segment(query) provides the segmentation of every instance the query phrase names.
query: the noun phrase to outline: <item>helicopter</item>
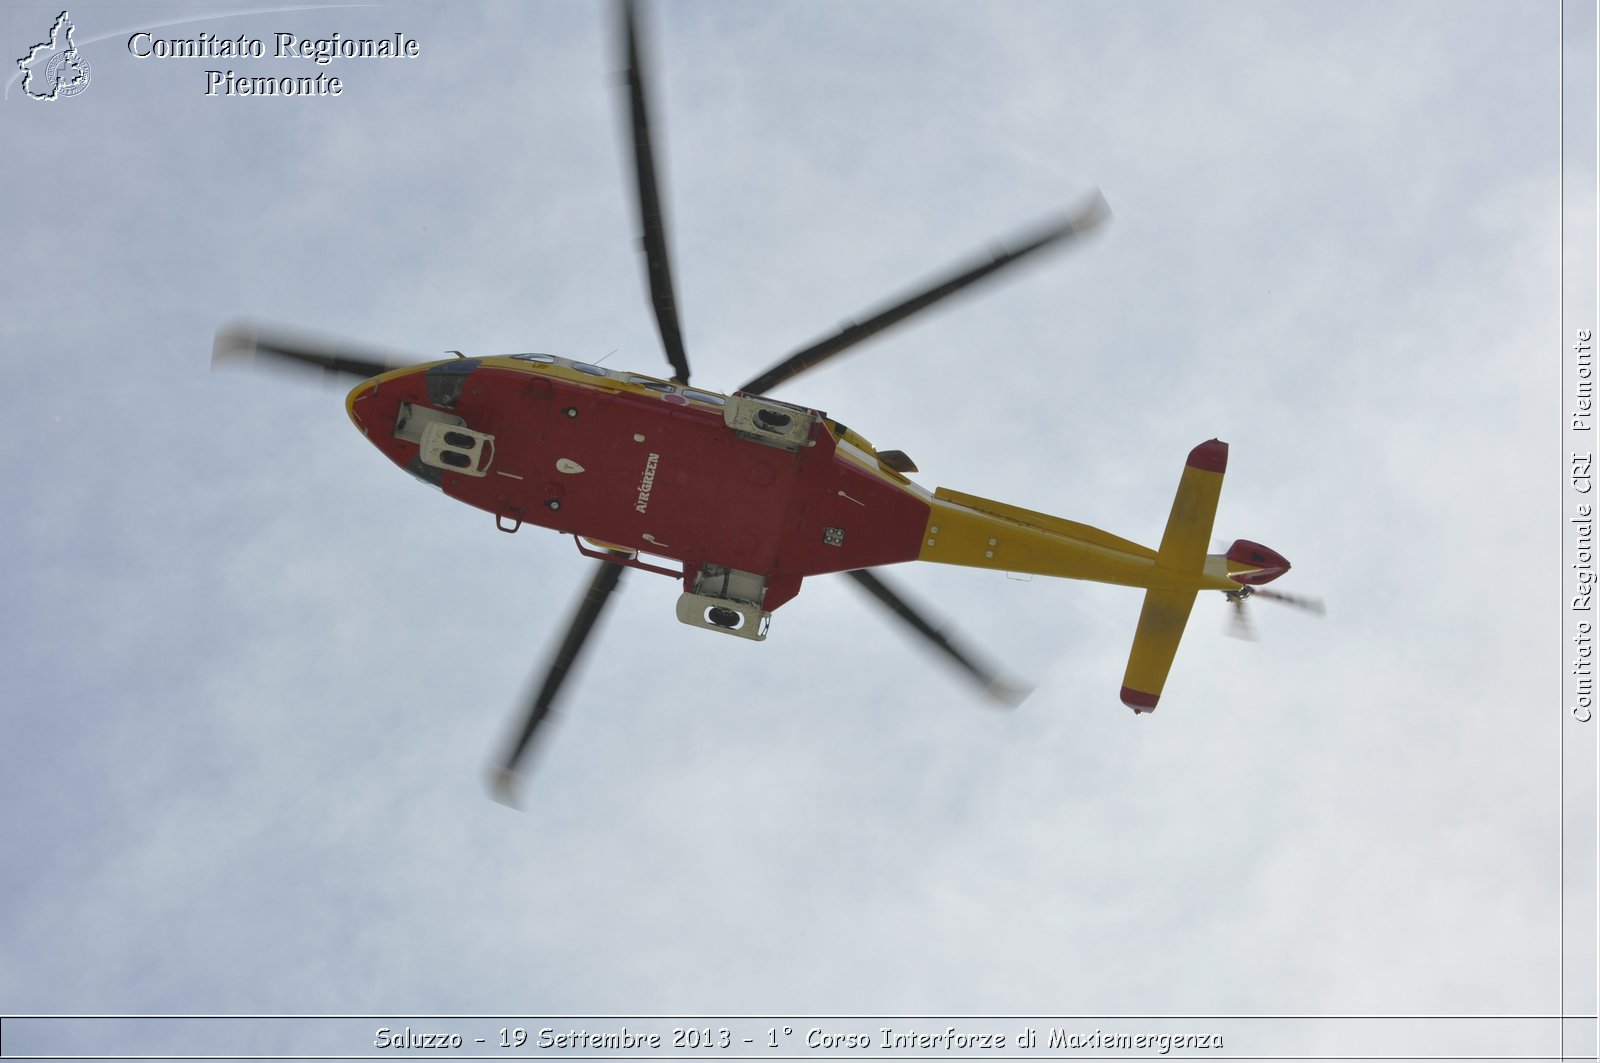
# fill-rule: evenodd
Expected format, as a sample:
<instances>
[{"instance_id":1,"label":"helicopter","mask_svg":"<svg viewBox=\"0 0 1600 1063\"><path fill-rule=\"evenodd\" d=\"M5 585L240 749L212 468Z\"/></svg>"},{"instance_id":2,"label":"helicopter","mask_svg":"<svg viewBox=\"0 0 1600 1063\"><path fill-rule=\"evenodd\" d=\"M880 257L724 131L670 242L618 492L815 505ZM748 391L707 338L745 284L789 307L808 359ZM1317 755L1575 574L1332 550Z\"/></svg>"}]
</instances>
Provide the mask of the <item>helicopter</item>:
<instances>
[{"instance_id":1,"label":"helicopter","mask_svg":"<svg viewBox=\"0 0 1600 1063\"><path fill-rule=\"evenodd\" d=\"M449 497L492 514L503 533L536 526L572 537L580 553L596 561L591 581L511 740L495 764L491 785L496 798L512 805L521 765L604 609L630 567L682 581L675 617L689 626L754 641L766 640L774 611L796 596L807 578L842 572L928 641L999 703L1016 705L1027 695L928 620L875 570L917 560L1139 587L1145 594L1119 696L1138 715L1152 712L1159 700L1194 602L1202 589L1223 592L1242 624L1244 602L1256 595L1317 609L1316 602L1262 589L1291 569L1286 558L1257 542L1241 539L1219 552L1206 552L1229 455L1226 442L1207 439L1188 453L1161 541L1154 549L1082 523L942 487L929 491L910 478L919 468L904 451L879 448L824 411L770 397L768 392L938 302L1046 251L1080 243L1110 219L1107 201L1096 191L1064 215L1034 225L997 250L958 265L930 286L791 354L728 393L692 387L672 280L667 230L656 173L640 22L632 0L619 4L619 44L626 67L635 203L651 303L670 377L622 371L542 352L410 362L387 352L248 323L225 326L214 336L213 365L266 362L356 381L345 408L356 429L395 465Z\"/></svg>"}]
</instances>

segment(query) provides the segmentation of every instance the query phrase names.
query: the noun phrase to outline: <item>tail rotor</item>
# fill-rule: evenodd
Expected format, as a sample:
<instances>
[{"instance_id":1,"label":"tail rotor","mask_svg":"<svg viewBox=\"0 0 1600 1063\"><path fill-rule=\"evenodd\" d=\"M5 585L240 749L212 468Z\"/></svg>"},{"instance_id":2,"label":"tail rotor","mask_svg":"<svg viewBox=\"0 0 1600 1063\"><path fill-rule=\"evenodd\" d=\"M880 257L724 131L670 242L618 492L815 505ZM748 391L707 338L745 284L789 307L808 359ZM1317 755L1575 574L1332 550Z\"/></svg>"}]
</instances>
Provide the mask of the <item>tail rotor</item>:
<instances>
[{"instance_id":1,"label":"tail rotor","mask_svg":"<svg viewBox=\"0 0 1600 1063\"><path fill-rule=\"evenodd\" d=\"M1277 602L1320 617L1326 614L1325 604L1321 599L1244 585L1235 590L1223 592L1231 606L1231 616L1227 631L1228 636L1248 641L1255 641L1255 636L1246 605L1247 599L1254 598Z\"/></svg>"}]
</instances>

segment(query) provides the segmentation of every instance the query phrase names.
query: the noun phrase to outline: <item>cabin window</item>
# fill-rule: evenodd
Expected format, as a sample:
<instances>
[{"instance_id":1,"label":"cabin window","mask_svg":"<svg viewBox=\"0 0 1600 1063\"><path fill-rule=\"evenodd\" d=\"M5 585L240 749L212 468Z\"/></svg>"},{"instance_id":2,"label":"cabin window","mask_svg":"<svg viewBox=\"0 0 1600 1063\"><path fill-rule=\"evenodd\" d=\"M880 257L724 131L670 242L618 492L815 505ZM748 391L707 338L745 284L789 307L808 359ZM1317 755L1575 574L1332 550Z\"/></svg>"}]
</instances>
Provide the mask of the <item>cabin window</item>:
<instances>
[{"instance_id":1,"label":"cabin window","mask_svg":"<svg viewBox=\"0 0 1600 1063\"><path fill-rule=\"evenodd\" d=\"M605 377L610 376L609 372L600 366L579 362L571 362L572 368L584 373L591 375Z\"/></svg>"},{"instance_id":2,"label":"cabin window","mask_svg":"<svg viewBox=\"0 0 1600 1063\"><path fill-rule=\"evenodd\" d=\"M542 364L552 364L558 361L556 357L548 354L530 353L509 355L513 359Z\"/></svg>"}]
</instances>

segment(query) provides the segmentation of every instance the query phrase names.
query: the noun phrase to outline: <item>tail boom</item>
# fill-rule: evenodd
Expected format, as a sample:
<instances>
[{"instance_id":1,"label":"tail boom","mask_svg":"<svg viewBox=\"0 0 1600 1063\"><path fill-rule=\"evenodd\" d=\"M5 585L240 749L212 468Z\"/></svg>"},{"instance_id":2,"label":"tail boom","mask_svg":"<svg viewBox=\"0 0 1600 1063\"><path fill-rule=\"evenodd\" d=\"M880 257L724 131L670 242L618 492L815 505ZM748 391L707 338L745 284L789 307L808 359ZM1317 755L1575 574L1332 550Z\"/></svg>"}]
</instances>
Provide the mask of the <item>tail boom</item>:
<instances>
[{"instance_id":1,"label":"tail boom","mask_svg":"<svg viewBox=\"0 0 1600 1063\"><path fill-rule=\"evenodd\" d=\"M918 560L1093 581L1145 589L1145 596L1123 680L1120 699L1137 713L1152 712L1157 704L1198 593L1203 590L1238 592L1243 586L1269 582L1289 569L1288 562L1272 550L1247 540L1237 540L1225 554L1206 554L1228 460L1228 444L1213 438L1194 447L1188 455L1158 548L1153 549L1087 525L941 487L928 499L930 514Z\"/></svg>"}]
</instances>

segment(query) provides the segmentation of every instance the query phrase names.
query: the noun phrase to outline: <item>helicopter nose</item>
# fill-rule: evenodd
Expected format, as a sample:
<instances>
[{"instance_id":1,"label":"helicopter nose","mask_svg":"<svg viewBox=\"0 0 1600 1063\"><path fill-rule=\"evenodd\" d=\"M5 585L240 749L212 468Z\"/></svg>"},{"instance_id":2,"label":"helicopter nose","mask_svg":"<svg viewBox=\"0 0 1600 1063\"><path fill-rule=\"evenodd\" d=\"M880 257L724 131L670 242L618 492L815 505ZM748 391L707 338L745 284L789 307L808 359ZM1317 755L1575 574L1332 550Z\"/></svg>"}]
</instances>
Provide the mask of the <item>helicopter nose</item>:
<instances>
[{"instance_id":1,"label":"helicopter nose","mask_svg":"<svg viewBox=\"0 0 1600 1063\"><path fill-rule=\"evenodd\" d=\"M370 438L370 434L365 416L369 405L368 401L374 393L376 385L374 380L368 379L355 386L347 395L346 406L348 416L362 434Z\"/></svg>"},{"instance_id":2,"label":"helicopter nose","mask_svg":"<svg viewBox=\"0 0 1600 1063\"><path fill-rule=\"evenodd\" d=\"M373 427L382 425L382 410L379 410L378 393L378 378L365 379L350 390L350 394L344 397L344 411L350 415L350 421L366 438L376 442L376 437L373 433ZM389 410L389 415L394 417L394 410Z\"/></svg>"},{"instance_id":3,"label":"helicopter nose","mask_svg":"<svg viewBox=\"0 0 1600 1063\"><path fill-rule=\"evenodd\" d=\"M371 440L390 434L386 425L391 423L402 402L424 400L427 396L426 382L430 371L437 371L442 363L427 363L414 366L396 367L363 380L353 387L346 397L346 409L353 423ZM444 366L453 367L464 363L445 361Z\"/></svg>"},{"instance_id":4,"label":"helicopter nose","mask_svg":"<svg viewBox=\"0 0 1600 1063\"><path fill-rule=\"evenodd\" d=\"M1281 554L1256 542L1241 539L1235 541L1225 555L1229 565L1229 575L1235 582L1254 586L1266 584L1280 577L1290 569L1291 565Z\"/></svg>"}]
</instances>

